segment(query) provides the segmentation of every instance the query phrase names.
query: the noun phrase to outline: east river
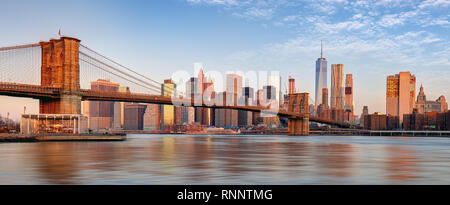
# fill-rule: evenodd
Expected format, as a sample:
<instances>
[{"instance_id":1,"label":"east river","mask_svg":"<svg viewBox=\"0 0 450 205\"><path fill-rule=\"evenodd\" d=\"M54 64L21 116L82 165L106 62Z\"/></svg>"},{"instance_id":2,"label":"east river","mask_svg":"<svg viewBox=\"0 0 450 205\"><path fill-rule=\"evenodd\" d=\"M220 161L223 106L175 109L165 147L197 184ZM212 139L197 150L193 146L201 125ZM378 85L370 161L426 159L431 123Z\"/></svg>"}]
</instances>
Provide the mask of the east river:
<instances>
[{"instance_id":1,"label":"east river","mask_svg":"<svg viewBox=\"0 0 450 205\"><path fill-rule=\"evenodd\" d=\"M450 138L418 137L320 136L279 136L261 135L241 136L219 135L128 135L127 141L119 142L54 142L32 143L0 143L0 184L210 184L450 184Z\"/></svg>"}]
</instances>

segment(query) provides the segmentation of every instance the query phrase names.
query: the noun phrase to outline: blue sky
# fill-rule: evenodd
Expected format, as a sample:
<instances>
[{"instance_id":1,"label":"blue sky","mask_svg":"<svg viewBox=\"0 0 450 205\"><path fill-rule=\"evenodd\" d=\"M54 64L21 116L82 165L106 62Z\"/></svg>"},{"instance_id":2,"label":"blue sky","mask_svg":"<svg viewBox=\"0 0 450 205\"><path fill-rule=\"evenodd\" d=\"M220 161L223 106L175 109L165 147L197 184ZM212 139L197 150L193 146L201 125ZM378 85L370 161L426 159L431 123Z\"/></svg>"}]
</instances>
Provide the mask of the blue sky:
<instances>
[{"instance_id":1,"label":"blue sky","mask_svg":"<svg viewBox=\"0 0 450 205\"><path fill-rule=\"evenodd\" d=\"M60 28L63 35L77 37L86 45L115 60L157 80L162 81L178 70L193 72L193 63L202 62L207 70L216 70L222 72L240 70L244 71L255 70L279 71L284 83L290 75L297 79L296 85L300 91L309 92L313 98L315 61L320 56L320 40L324 41L324 56L328 61L328 66L335 63L344 63L344 73L353 73L356 114L360 113L363 105L369 105L369 112L385 112L385 87L387 75L409 70L417 76L418 88L422 82L428 98L433 100L442 95L450 98L450 89L447 82L450 76L449 48L450 18L450 0L383 0L379 1L363 0L352 1L342 0L305 1L267 0L207 0L95 1L78 0L50 1L0 0L0 7L0 40L0 47L36 42L56 37ZM29 101L29 110L38 112L34 101ZM21 112L24 108L20 106L9 109ZM5 115L5 108L0 108L0 114Z\"/></svg>"}]
</instances>

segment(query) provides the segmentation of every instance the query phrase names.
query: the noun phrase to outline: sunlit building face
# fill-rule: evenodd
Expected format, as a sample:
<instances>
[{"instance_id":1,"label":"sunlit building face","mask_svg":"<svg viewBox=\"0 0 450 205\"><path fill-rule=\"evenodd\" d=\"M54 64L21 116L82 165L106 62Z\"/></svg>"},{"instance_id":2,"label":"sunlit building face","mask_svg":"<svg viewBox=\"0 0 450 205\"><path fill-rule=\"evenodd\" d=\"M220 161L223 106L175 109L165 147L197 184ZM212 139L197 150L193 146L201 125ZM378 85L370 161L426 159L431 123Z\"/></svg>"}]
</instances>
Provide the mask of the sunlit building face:
<instances>
[{"instance_id":1,"label":"sunlit building face","mask_svg":"<svg viewBox=\"0 0 450 205\"><path fill-rule=\"evenodd\" d=\"M322 101L322 92L323 88L327 88L327 60L324 58L318 58L316 62L316 70L315 89L315 106L317 107Z\"/></svg>"}]
</instances>

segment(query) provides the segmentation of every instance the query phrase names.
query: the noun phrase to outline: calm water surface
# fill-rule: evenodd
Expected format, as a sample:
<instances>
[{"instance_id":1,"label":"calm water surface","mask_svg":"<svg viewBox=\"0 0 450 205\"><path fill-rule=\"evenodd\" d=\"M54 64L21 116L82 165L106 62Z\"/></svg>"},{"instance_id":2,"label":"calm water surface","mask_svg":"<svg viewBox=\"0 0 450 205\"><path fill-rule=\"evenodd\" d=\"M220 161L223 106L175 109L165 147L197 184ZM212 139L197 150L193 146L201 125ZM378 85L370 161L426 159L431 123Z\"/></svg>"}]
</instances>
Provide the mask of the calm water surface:
<instances>
[{"instance_id":1,"label":"calm water surface","mask_svg":"<svg viewBox=\"0 0 450 205\"><path fill-rule=\"evenodd\" d=\"M0 143L0 184L450 184L450 138L339 136L314 136L302 137L280 136L217 136L171 135L129 135L127 141L121 142L56 142L34 143Z\"/></svg>"}]
</instances>

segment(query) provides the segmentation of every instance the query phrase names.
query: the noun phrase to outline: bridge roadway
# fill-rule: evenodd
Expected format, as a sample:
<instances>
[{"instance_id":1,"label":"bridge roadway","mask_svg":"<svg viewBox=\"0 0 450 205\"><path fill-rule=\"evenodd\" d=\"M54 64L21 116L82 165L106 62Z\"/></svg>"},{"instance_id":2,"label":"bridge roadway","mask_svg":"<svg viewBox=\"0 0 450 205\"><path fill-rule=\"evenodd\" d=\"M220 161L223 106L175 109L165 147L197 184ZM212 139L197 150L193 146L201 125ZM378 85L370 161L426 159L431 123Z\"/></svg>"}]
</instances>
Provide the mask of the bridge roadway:
<instances>
[{"instance_id":1,"label":"bridge roadway","mask_svg":"<svg viewBox=\"0 0 450 205\"><path fill-rule=\"evenodd\" d=\"M339 122L298 113L285 111L274 111L262 106L225 105L216 105L212 102L203 102L202 105L193 103L193 101L189 99L179 99L173 100L169 97L158 95L153 95L122 92L115 92L95 91L88 89L82 89L73 91L57 88L38 85L24 84L0 82L0 95L31 98L38 99L59 98L63 95L74 95L81 96L83 101L89 100L96 101L117 101L124 102L147 103L157 104L176 105L210 108L231 109L258 112L262 112L288 118L303 118L308 117L309 121L333 125L342 128L348 128L352 127L349 123Z\"/></svg>"}]
</instances>

